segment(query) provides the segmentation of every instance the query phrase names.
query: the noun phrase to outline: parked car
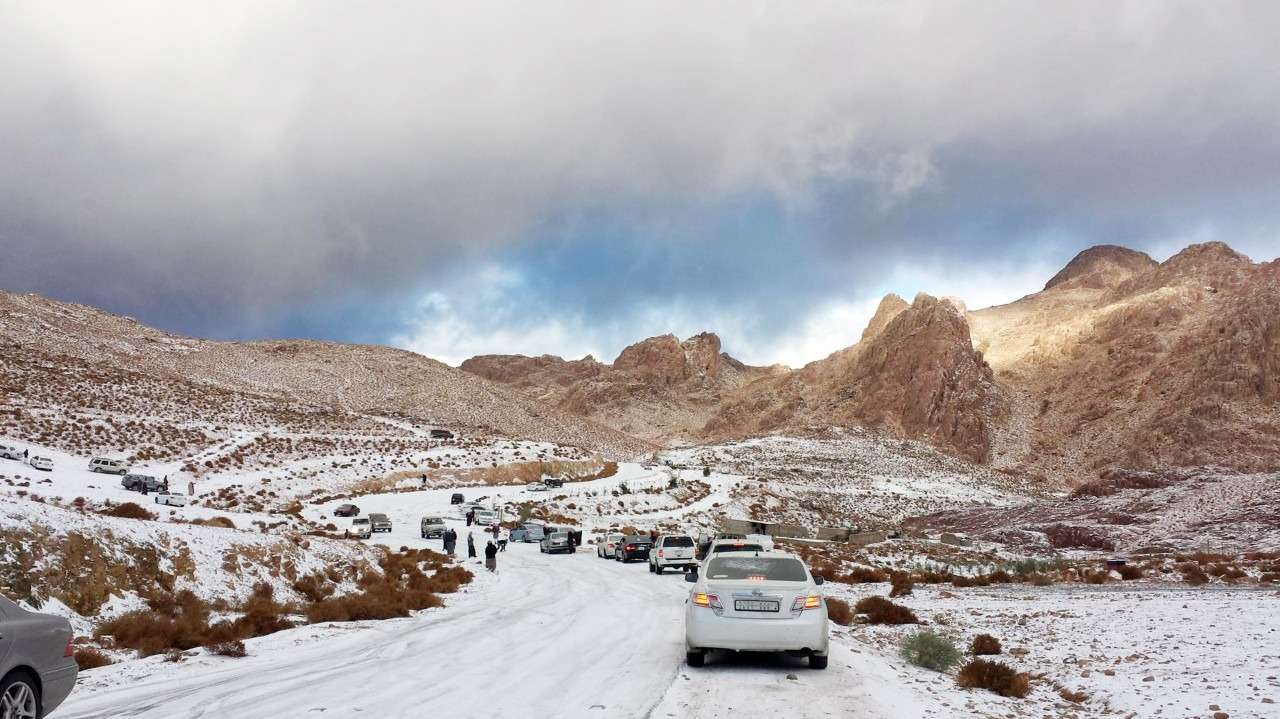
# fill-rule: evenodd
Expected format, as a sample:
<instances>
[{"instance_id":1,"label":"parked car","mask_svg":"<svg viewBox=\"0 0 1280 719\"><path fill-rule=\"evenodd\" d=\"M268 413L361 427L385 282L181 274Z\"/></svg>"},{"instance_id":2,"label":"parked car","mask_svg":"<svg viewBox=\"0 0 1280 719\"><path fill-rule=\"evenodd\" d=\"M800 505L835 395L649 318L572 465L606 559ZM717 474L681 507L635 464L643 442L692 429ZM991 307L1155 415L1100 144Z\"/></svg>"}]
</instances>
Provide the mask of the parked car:
<instances>
[{"instance_id":1,"label":"parked car","mask_svg":"<svg viewBox=\"0 0 1280 719\"><path fill-rule=\"evenodd\" d=\"M693 584L686 607L685 627L686 663L693 668L703 666L708 653L713 650L750 651L785 651L795 656L807 656L810 668L827 668L829 645L828 611L821 591L822 577L813 575L799 558L783 552L769 550L750 554L729 553L712 556L701 573L691 572L684 577Z\"/></svg>"},{"instance_id":2,"label":"parked car","mask_svg":"<svg viewBox=\"0 0 1280 719\"><path fill-rule=\"evenodd\" d=\"M67 619L25 610L7 598L0 596L0 705L0 715L7 717L37 718L45 716L56 709L72 691L78 674L72 628Z\"/></svg>"},{"instance_id":3,"label":"parked car","mask_svg":"<svg viewBox=\"0 0 1280 719\"><path fill-rule=\"evenodd\" d=\"M540 542L546 535L545 528L541 525L528 523L519 526L511 530L509 537L509 542L517 542L530 543L535 541Z\"/></svg>"},{"instance_id":4,"label":"parked car","mask_svg":"<svg viewBox=\"0 0 1280 719\"><path fill-rule=\"evenodd\" d=\"M620 533L612 533L603 535L596 539L597 556L601 558L613 558L617 544L627 537Z\"/></svg>"},{"instance_id":5,"label":"parked car","mask_svg":"<svg viewBox=\"0 0 1280 719\"><path fill-rule=\"evenodd\" d=\"M366 539L372 537L372 524L369 516L357 516L352 519L352 524L344 531L344 535L347 539L352 537Z\"/></svg>"},{"instance_id":6,"label":"parked car","mask_svg":"<svg viewBox=\"0 0 1280 719\"><path fill-rule=\"evenodd\" d=\"M128 463L123 460L119 460L103 457L93 457L88 465L91 472L112 473L122 475L128 474L130 467Z\"/></svg>"},{"instance_id":7,"label":"parked car","mask_svg":"<svg viewBox=\"0 0 1280 719\"><path fill-rule=\"evenodd\" d=\"M496 512L489 510L477 510L474 519L474 523L480 526L489 527L498 522L498 516Z\"/></svg>"},{"instance_id":8,"label":"parked car","mask_svg":"<svg viewBox=\"0 0 1280 719\"><path fill-rule=\"evenodd\" d=\"M559 552L568 553L572 553L574 550L570 542L569 533L566 531L556 531L543 537L540 542L540 551L544 553L555 553Z\"/></svg>"},{"instance_id":9,"label":"parked car","mask_svg":"<svg viewBox=\"0 0 1280 719\"><path fill-rule=\"evenodd\" d=\"M660 575L667 568L677 568L686 571L696 566L697 562L695 555L695 543L692 537L687 535L665 535L657 538L649 554L649 567L650 571Z\"/></svg>"},{"instance_id":10,"label":"parked car","mask_svg":"<svg viewBox=\"0 0 1280 719\"><path fill-rule=\"evenodd\" d=\"M338 517L352 517L356 516L361 512L357 505L347 503L349 504L343 504L333 511L333 516Z\"/></svg>"},{"instance_id":11,"label":"parked car","mask_svg":"<svg viewBox=\"0 0 1280 719\"><path fill-rule=\"evenodd\" d=\"M525 491L530 492L537 492L548 491L548 487L545 483L538 481L540 482L532 482L526 485Z\"/></svg>"},{"instance_id":12,"label":"parked car","mask_svg":"<svg viewBox=\"0 0 1280 719\"><path fill-rule=\"evenodd\" d=\"M703 555L701 561L704 565L710 559L720 553L733 552L759 552L768 550L762 543L741 539L718 539L711 542Z\"/></svg>"},{"instance_id":13,"label":"parked car","mask_svg":"<svg viewBox=\"0 0 1280 719\"><path fill-rule=\"evenodd\" d=\"M382 513L371 513L369 517L372 532L392 532L392 522L386 514Z\"/></svg>"},{"instance_id":14,"label":"parked car","mask_svg":"<svg viewBox=\"0 0 1280 719\"><path fill-rule=\"evenodd\" d=\"M461 504L465 502L464 494L460 493L453 493L451 497L451 504Z\"/></svg>"},{"instance_id":15,"label":"parked car","mask_svg":"<svg viewBox=\"0 0 1280 719\"><path fill-rule=\"evenodd\" d=\"M446 522L442 517L434 516L425 516L421 518L420 525L421 537L425 538L442 536L447 528Z\"/></svg>"},{"instance_id":16,"label":"parked car","mask_svg":"<svg viewBox=\"0 0 1280 719\"><path fill-rule=\"evenodd\" d=\"M134 474L125 474L121 480L121 485L126 489L132 491L142 491L144 485L148 492L154 492L162 490L164 486L162 481L150 475Z\"/></svg>"},{"instance_id":17,"label":"parked car","mask_svg":"<svg viewBox=\"0 0 1280 719\"><path fill-rule=\"evenodd\" d=\"M161 491L155 495L154 503L172 506L186 506L188 502L188 497L184 494L175 492Z\"/></svg>"},{"instance_id":18,"label":"parked car","mask_svg":"<svg viewBox=\"0 0 1280 719\"><path fill-rule=\"evenodd\" d=\"M444 429L432 429L429 434L431 439L453 439L455 435L451 431Z\"/></svg>"},{"instance_id":19,"label":"parked car","mask_svg":"<svg viewBox=\"0 0 1280 719\"><path fill-rule=\"evenodd\" d=\"M564 485L564 480L559 478L551 478L549 477L542 480L543 484L544 484L549 488L560 488Z\"/></svg>"},{"instance_id":20,"label":"parked car","mask_svg":"<svg viewBox=\"0 0 1280 719\"><path fill-rule=\"evenodd\" d=\"M23 458L23 450L14 445L4 443L0 443L0 457L2 457L13 460L18 460Z\"/></svg>"},{"instance_id":21,"label":"parked car","mask_svg":"<svg viewBox=\"0 0 1280 719\"><path fill-rule=\"evenodd\" d=\"M652 541L649 536L634 535L627 537L616 546L614 556L615 560L625 563L649 557Z\"/></svg>"},{"instance_id":22,"label":"parked car","mask_svg":"<svg viewBox=\"0 0 1280 719\"><path fill-rule=\"evenodd\" d=\"M44 456L31 456L29 460L29 466L33 469L45 471L51 471L54 466L52 459Z\"/></svg>"}]
</instances>

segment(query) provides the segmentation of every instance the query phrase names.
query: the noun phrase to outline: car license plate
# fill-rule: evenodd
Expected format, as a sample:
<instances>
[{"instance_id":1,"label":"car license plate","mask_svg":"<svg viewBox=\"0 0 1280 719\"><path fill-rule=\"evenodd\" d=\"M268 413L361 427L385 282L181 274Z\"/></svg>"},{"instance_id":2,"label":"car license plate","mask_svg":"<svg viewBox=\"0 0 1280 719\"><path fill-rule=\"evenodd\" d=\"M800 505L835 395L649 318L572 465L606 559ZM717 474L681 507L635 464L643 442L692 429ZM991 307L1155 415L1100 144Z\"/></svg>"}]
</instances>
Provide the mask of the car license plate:
<instances>
[{"instance_id":1,"label":"car license plate","mask_svg":"<svg viewBox=\"0 0 1280 719\"><path fill-rule=\"evenodd\" d=\"M780 603L776 601L748 600L735 600L734 607L736 611L761 612L775 612L779 611Z\"/></svg>"}]
</instances>

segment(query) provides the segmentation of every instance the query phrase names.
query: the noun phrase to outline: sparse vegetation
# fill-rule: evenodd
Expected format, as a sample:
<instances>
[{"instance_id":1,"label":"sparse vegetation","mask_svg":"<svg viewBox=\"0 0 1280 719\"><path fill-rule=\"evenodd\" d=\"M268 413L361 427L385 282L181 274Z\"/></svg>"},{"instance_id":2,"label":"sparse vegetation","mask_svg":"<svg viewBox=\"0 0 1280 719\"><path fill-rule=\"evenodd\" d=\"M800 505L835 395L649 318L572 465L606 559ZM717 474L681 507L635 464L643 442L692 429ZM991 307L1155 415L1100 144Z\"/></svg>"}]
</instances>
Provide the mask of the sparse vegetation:
<instances>
[{"instance_id":1,"label":"sparse vegetation","mask_svg":"<svg viewBox=\"0 0 1280 719\"><path fill-rule=\"evenodd\" d=\"M946 672L960 662L961 654L952 642L944 637L927 630L923 630L913 633L903 640L900 649L900 656L909 663L939 672Z\"/></svg>"},{"instance_id":2,"label":"sparse vegetation","mask_svg":"<svg viewBox=\"0 0 1280 719\"><path fill-rule=\"evenodd\" d=\"M104 652L95 647L83 645L76 647L74 655L78 668L82 671L109 665L113 663L112 659Z\"/></svg>"},{"instance_id":3,"label":"sparse vegetation","mask_svg":"<svg viewBox=\"0 0 1280 719\"><path fill-rule=\"evenodd\" d=\"M1030 694L1030 684L1028 676L1001 662L979 659L974 659L963 666L957 674L957 682L961 687L987 689L1003 696L1020 698Z\"/></svg>"},{"instance_id":4,"label":"sparse vegetation","mask_svg":"<svg viewBox=\"0 0 1280 719\"><path fill-rule=\"evenodd\" d=\"M843 626L851 625L855 619L855 615L847 602L842 599L831 597L825 599L827 607L829 620Z\"/></svg>"},{"instance_id":5,"label":"sparse vegetation","mask_svg":"<svg viewBox=\"0 0 1280 719\"><path fill-rule=\"evenodd\" d=\"M975 656L990 655L999 655L1002 651L1002 647L1000 641L996 638L988 634L979 634L972 640L970 652Z\"/></svg>"},{"instance_id":6,"label":"sparse vegetation","mask_svg":"<svg viewBox=\"0 0 1280 719\"><path fill-rule=\"evenodd\" d=\"M920 622L915 614L908 608L894 603L886 598L876 595L863 598L856 603L855 610L867 617L867 622L871 624L916 624Z\"/></svg>"}]
</instances>

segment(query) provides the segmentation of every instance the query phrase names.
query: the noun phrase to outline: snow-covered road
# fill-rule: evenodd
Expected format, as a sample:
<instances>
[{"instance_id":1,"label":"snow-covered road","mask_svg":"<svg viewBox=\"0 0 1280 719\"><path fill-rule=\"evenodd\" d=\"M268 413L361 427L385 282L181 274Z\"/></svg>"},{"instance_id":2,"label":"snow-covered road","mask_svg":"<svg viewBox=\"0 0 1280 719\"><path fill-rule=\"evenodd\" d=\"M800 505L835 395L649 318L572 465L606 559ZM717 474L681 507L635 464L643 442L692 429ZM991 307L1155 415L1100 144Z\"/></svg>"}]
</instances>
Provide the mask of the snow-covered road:
<instances>
[{"instance_id":1,"label":"snow-covered road","mask_svg":"<svg viewBox=\"0 0 1280 719\"><path fill-rule=\"evenodd\" d=\"M467 593L445 597L449 606L402 620L304 627L249 642L250 657L236 660L204 655L173 664L160 658L103 668L89 673L56 716L67 719L235 717L239 719L349 715L394 718L436 715L455 717L517 715L539 717L777 716L785 706L788 716L902 716L896 712L873 710L866 679L848 665L857 658L869 667L874 663L839 645L827 672L807 670L802 660L757 658L689 670L683 663L683 604L687 586L681 574L652 575L643 563L624 565L598 558L589 546L572 556L539 554L536 545L516 544L500 555L498 574L480 572Z\"/></svg>"}]
</instances>

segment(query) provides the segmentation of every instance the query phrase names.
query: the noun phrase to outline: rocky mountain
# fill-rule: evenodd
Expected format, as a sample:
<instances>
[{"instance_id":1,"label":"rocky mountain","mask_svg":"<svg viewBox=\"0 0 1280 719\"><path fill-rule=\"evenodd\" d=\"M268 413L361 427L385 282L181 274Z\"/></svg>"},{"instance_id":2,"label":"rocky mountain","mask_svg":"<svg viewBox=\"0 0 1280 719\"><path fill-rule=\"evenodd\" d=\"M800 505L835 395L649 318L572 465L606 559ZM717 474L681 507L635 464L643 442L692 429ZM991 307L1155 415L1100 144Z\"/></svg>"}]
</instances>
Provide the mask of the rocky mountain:
<instances>
[{"instance_id":1,"label":"rocky mountain","mask_svg":"<svg viewBox=\"0 0 1280 719\"><path fill-rule=\"evenodd\" d=\"M701 335L682 343L670 336L650 339L626 349L612 366L584 360L573 363L554 358L486 357L464 362L463 369L522 388L561 409L578 413L630 434L661 443L732 439L764 433L813 434L832 426L860 425L928 443L956 456L1056 484L1078 484L1113 466L1133 468L1215 465L1252 473L1280 469L1280 260L1258 265L1219 242L1191 246L1160 264L1141 252L1114 246L1094 247L1079 254L1037 292L1007 305L969 312L959 300L918 295L910 305L895 295L886 296L857 344L800 368L745 368L720 352L715 335Z\"/></svg>"},{"instance_id":2,"label":"rocky mountain","mask_svg":"<svg viewBox=\"0 0 1280 719\"><path fill-rule=\"evenodd\" d=\"M62 427L47 426L47 415L79 417L90 430L104 418L115 416L149 429L145 435L157 446L167 445L199 425L270 427L347 426L354 432L390 431L397 417L484 433L575 445L621 458L652 452L652 445L570 413L559 412L523 393L410 352L383 347L307 341L220 342L179 337L88 307L0 291L0 416L20 430L21 436L73 436ZM86 433L87 449L111 448L104 431Z\"/></svg>"},{"instance_id":3,"label":"rocky mountain","mask_svg":"<svg viewBox=\"0 0 1280 719\"><path fill-rule=\"evenodd\" d=\"M751 368L721 352L720 340L715 334L705 333L681 341L672 334L650 338L625 348L611 365L601 364L589 356L581 360L567 361L557 357L481 356L463 362L460 369L494 381L508 384L561 410L589 418L632 436L653 441L700 441L702 428L732 392L755 380L778 372L778 368Z\"/></svg>"}]
</instances>

